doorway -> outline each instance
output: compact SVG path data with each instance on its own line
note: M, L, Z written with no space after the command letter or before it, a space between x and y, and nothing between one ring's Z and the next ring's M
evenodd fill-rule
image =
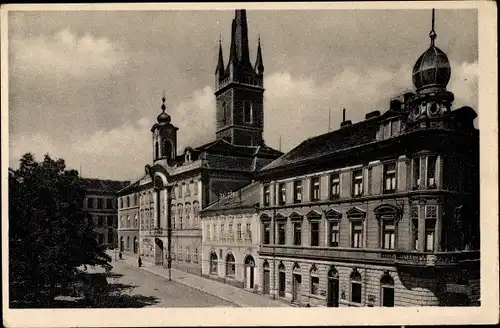
M339 305L339 279L338 272L333 268L331 268L328 274L328 288L327 307L338 307Z
M293 277L293 297L292 301L295 302L299 302L300 300L301 282L301 275L299 274L294 274Z
M245 288L249 289L253 289L254 287L255 273L254 275L255 263L254 258L250 255L246 257L245 262Z
M137 237L134 237L133 246L133 251L136 255L138 252L138 242Z
M123 236L121 236L120 239L120 252L123 252L124 250L124 243Z
M157 238L155 238L155 265L158 266L162 266L163 264L163 257L164 259L163 252L163 243L161 239Z
M286 278L285 269L285 268L282 262L279 267L278 286L278 293L279 297L284 297L285 295Z
M270 275L269 264L267 261L264 263L263 270L263 294L269 294L270 290Z

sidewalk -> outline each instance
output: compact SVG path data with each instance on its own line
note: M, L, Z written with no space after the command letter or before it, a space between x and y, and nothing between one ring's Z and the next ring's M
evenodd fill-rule
M271 299L266 296L255 294L251 292L215 281L197 276L184 272L175 269L171 269L171 280L199 290L235 304L241 307L290 307L290 305L280 301ZM144 260L141 269L168 279L168 269L158 266L154 266L153 263ZM123 261L127 262L127 264L137 267L137 258L125 255L123 255Z

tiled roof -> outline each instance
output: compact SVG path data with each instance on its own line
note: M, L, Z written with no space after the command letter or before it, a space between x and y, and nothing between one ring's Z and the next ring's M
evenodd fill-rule
M119 195L121 195L125 193L130 190L134 189L134 188L139 186L140 182L140 180L137 180L136 182L129 184L120 189L116 191Z
M201 211L201 212L205 213L209 211L215 211L231 209L250 208L254 206L259 203L260 197L260 185L258 182L254 182L232 193L229 197L220 199L211 204Z
M81 180L85 186L86 190L91 191L95 191L115 193L119 190L130 184L130 181L123 181L107 180L95 179L85 178Z
M375 141L380 118L387 116L385 115L369 119L350 125L328 133L307 139L290 151L262 168L261 172L269 170L273 170L281 167L295 164L344 150L370 142Z

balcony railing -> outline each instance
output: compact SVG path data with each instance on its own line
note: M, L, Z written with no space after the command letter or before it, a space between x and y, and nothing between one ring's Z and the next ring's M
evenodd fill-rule
M467 251L445 252L428 253L418 252L375 249L345 248L340 248L310 247L282 245L260 245L259 252L260 255L271 255L309 259L320 259L343 260L357 262L366 262L390 264L402 266L433 267L453 266L465 261L477 261L480 257L480 251Z
M156 227L151 229L150 228L149 232L151 236L161 236L165 234L166 234L167 230L162 227Z

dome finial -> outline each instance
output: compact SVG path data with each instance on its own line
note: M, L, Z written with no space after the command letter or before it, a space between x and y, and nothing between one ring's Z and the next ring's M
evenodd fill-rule
M165 96L165 92L163 89L162 101L162 105L161 107L162 111L165 111L166 108L165 103L166 99Z
M431 40L431 46L434 46L437 35L435 31L435 9L432 9L432 26L431 30L429 34L429 36Z

